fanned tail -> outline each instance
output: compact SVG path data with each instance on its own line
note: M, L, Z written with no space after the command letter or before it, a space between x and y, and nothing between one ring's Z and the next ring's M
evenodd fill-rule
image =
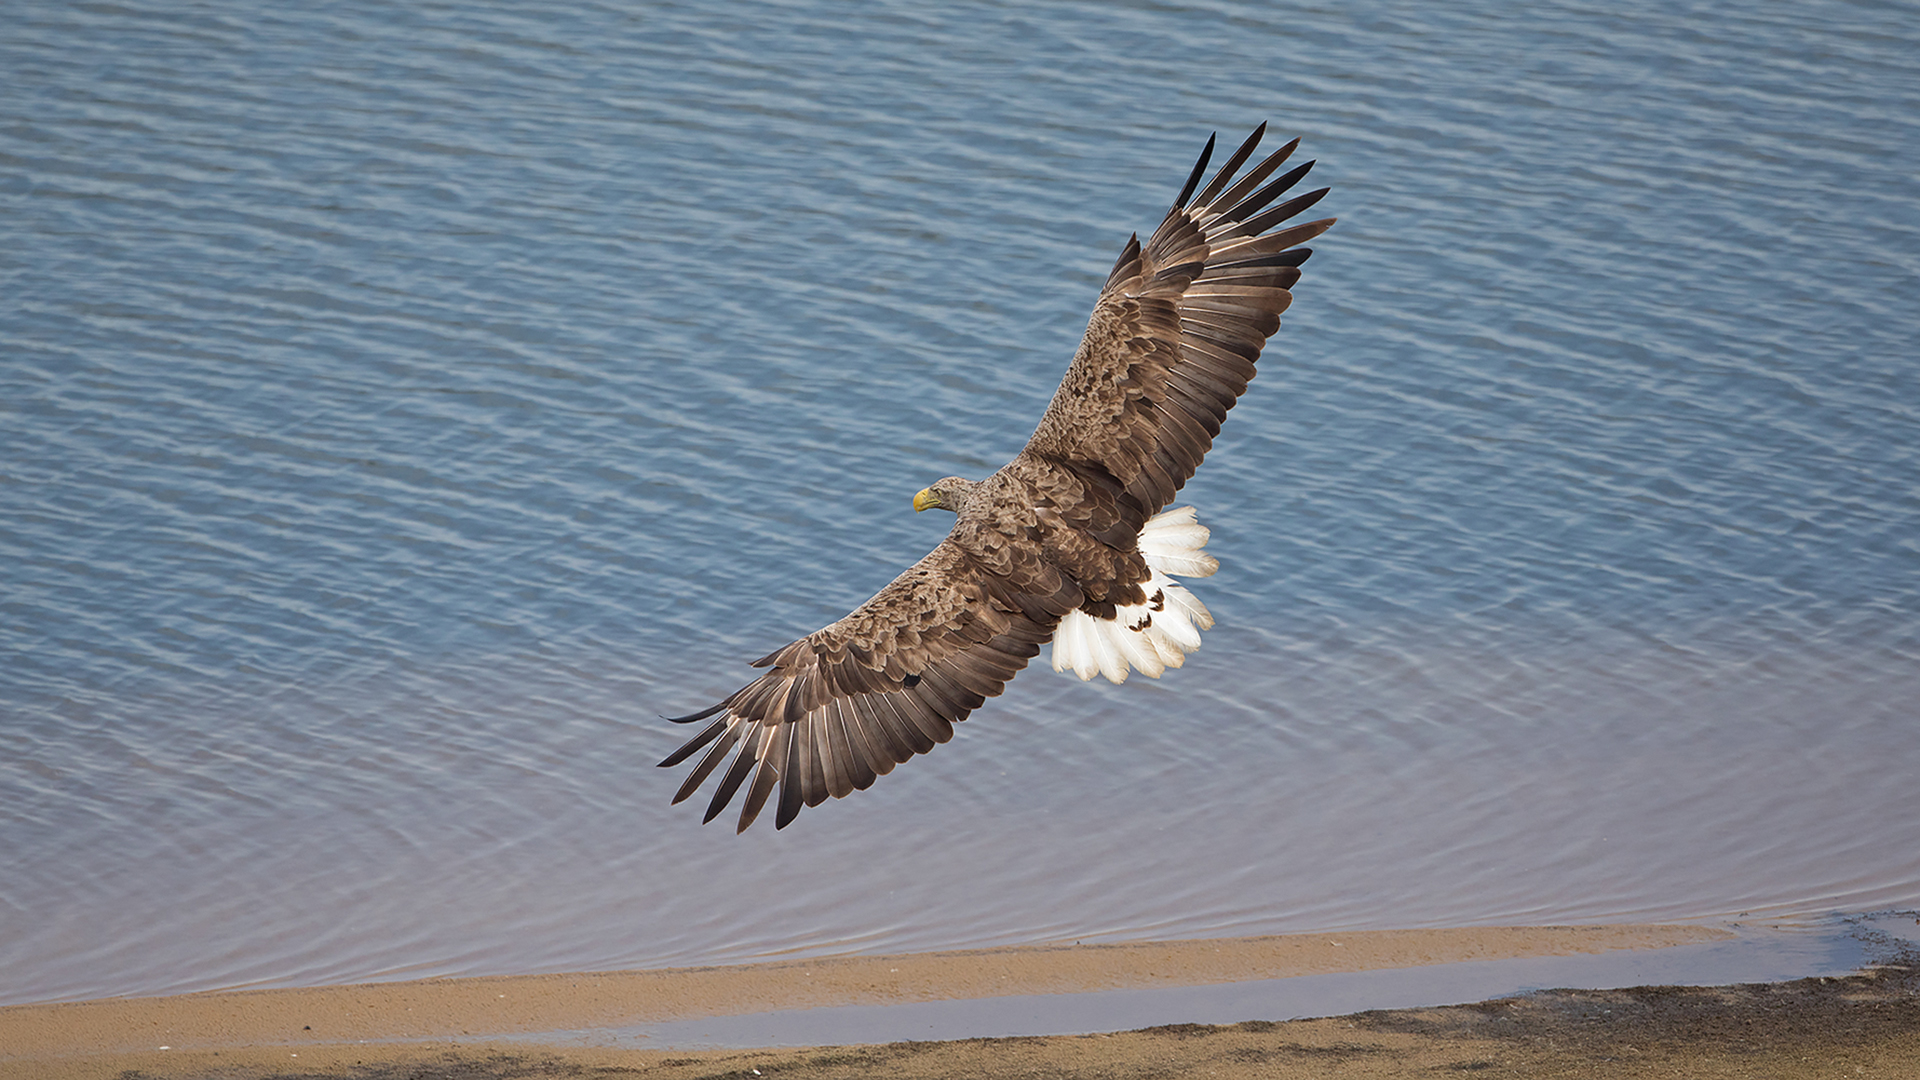
M1168 668L1182 667L1186 656L1200 648L1200 632L1215 624L1204 604L1172 576L1207 577L1218 569L1218 560L1202 551L1210 532L1197 522L1194 508L1180 507L1156 515L1143 526L1137 544L1152 573L1144 587L1146 602L1117 608L1113 619L1098 619L1077 608L1067 613L1055 630L1052 641L1052 664L1055 671L1072 670L1083 682L1100 673L1113 683L1123 683L1133 668L1156 679Z

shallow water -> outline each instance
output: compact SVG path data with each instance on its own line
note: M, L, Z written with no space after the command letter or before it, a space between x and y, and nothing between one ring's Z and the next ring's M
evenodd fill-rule
M1331 973L1235 983L922 1002L895 1005L821 1007L630 1026L546 1033L517 1037L533 1044L563 1043L648 1049L882 1044L907 1040L943 1040L1093 1033L1183 1023L1234 1024L1251 1018L1282 1020L1343 1015L1370 1010L1417 1008L1477 1002L1552 988L1614 989L1654 985L1723 985L1849 974L1874 960L1874 950L1836 925L1819 934L1742 927L1736 939L1708 944L1570 956L1471 961L1396 969Z
M1786 924L1920 902L1920 484L1920 307L1920 15L1873 6L1560 5L1520 17L1414 6L882 6L857 25L821 4L519 10L512 5L157 8L23 4L0 45L0 411L0 1002L409 977L725 962L780 955L1354 928L1765 917ZM910 494L941 474L986 474L1017 450L1052 390L1119 244L1155 224L1209 130L1233 139L1262 118L1303 140L1336 215L1256 382L1183 499L1199 507L1224 569L1195 588L1221 621L1185 670L1115 688L1036 671L875 789L738 838L667 802L680 777L652 767L686 733L657 719L701 708L747 679L744 661L839 616L936 542L948 521L910 513Z

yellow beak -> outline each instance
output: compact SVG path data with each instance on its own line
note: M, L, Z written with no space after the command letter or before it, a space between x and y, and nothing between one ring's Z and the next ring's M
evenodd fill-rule
M920 512L930 508L934 508L941 505L940 495L931 488L926 488L917 493L912 501L915 512Z

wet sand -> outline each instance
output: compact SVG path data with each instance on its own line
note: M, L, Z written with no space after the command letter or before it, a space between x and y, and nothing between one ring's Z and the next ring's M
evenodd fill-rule
M969 951L656 971L465 979L16 1006L0 1009L0 1074L63 1079L326 1076L361 1079L606 1075L854 1077L1224 1075L1393 1077L1458 1070L1531 1075L1601 1075L1802 1076L1865 1075L1920 1077L1920 979L1909 956L1848 978L1741 987L1548 992L1472 1006L1364 1013L1342 1018L1217 1026L1183 1025L1117 1034L899 1043L880 1046L769 1050L659 1051L486 1039L795 1008L1215 983L1440 963L1651 948L1715 940L1725 932L1699 927L1627 926L1406 931Z

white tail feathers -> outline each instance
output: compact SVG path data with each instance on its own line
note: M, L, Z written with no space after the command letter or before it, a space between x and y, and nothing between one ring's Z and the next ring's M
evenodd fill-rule
M1148 520L1142 528L1137 541L1138 547L1151 569L1166 575L1185 577L1208 577L1218 570L1219 561L1202 551L1210 536L1210 531L1197 522L1195 508L1179 507L1161 513Z
M1201 551L1210 535L1191 507L1181 507L1158 514L1144 525L1136 543L1152 574L1143 587L1146 603L1119 607L1113 619L1097 619L1078 608L1065 615L1052 638L1052 664L1055 671L1071 670L1084 681L1100 673L1113 683L1124 682L1132 668L1156 679L1169 667L1181 667L1187 654L1199 649L1201 632L1215 623L1206 606L1170 576L1205 577L1217 571L1219 561Z

